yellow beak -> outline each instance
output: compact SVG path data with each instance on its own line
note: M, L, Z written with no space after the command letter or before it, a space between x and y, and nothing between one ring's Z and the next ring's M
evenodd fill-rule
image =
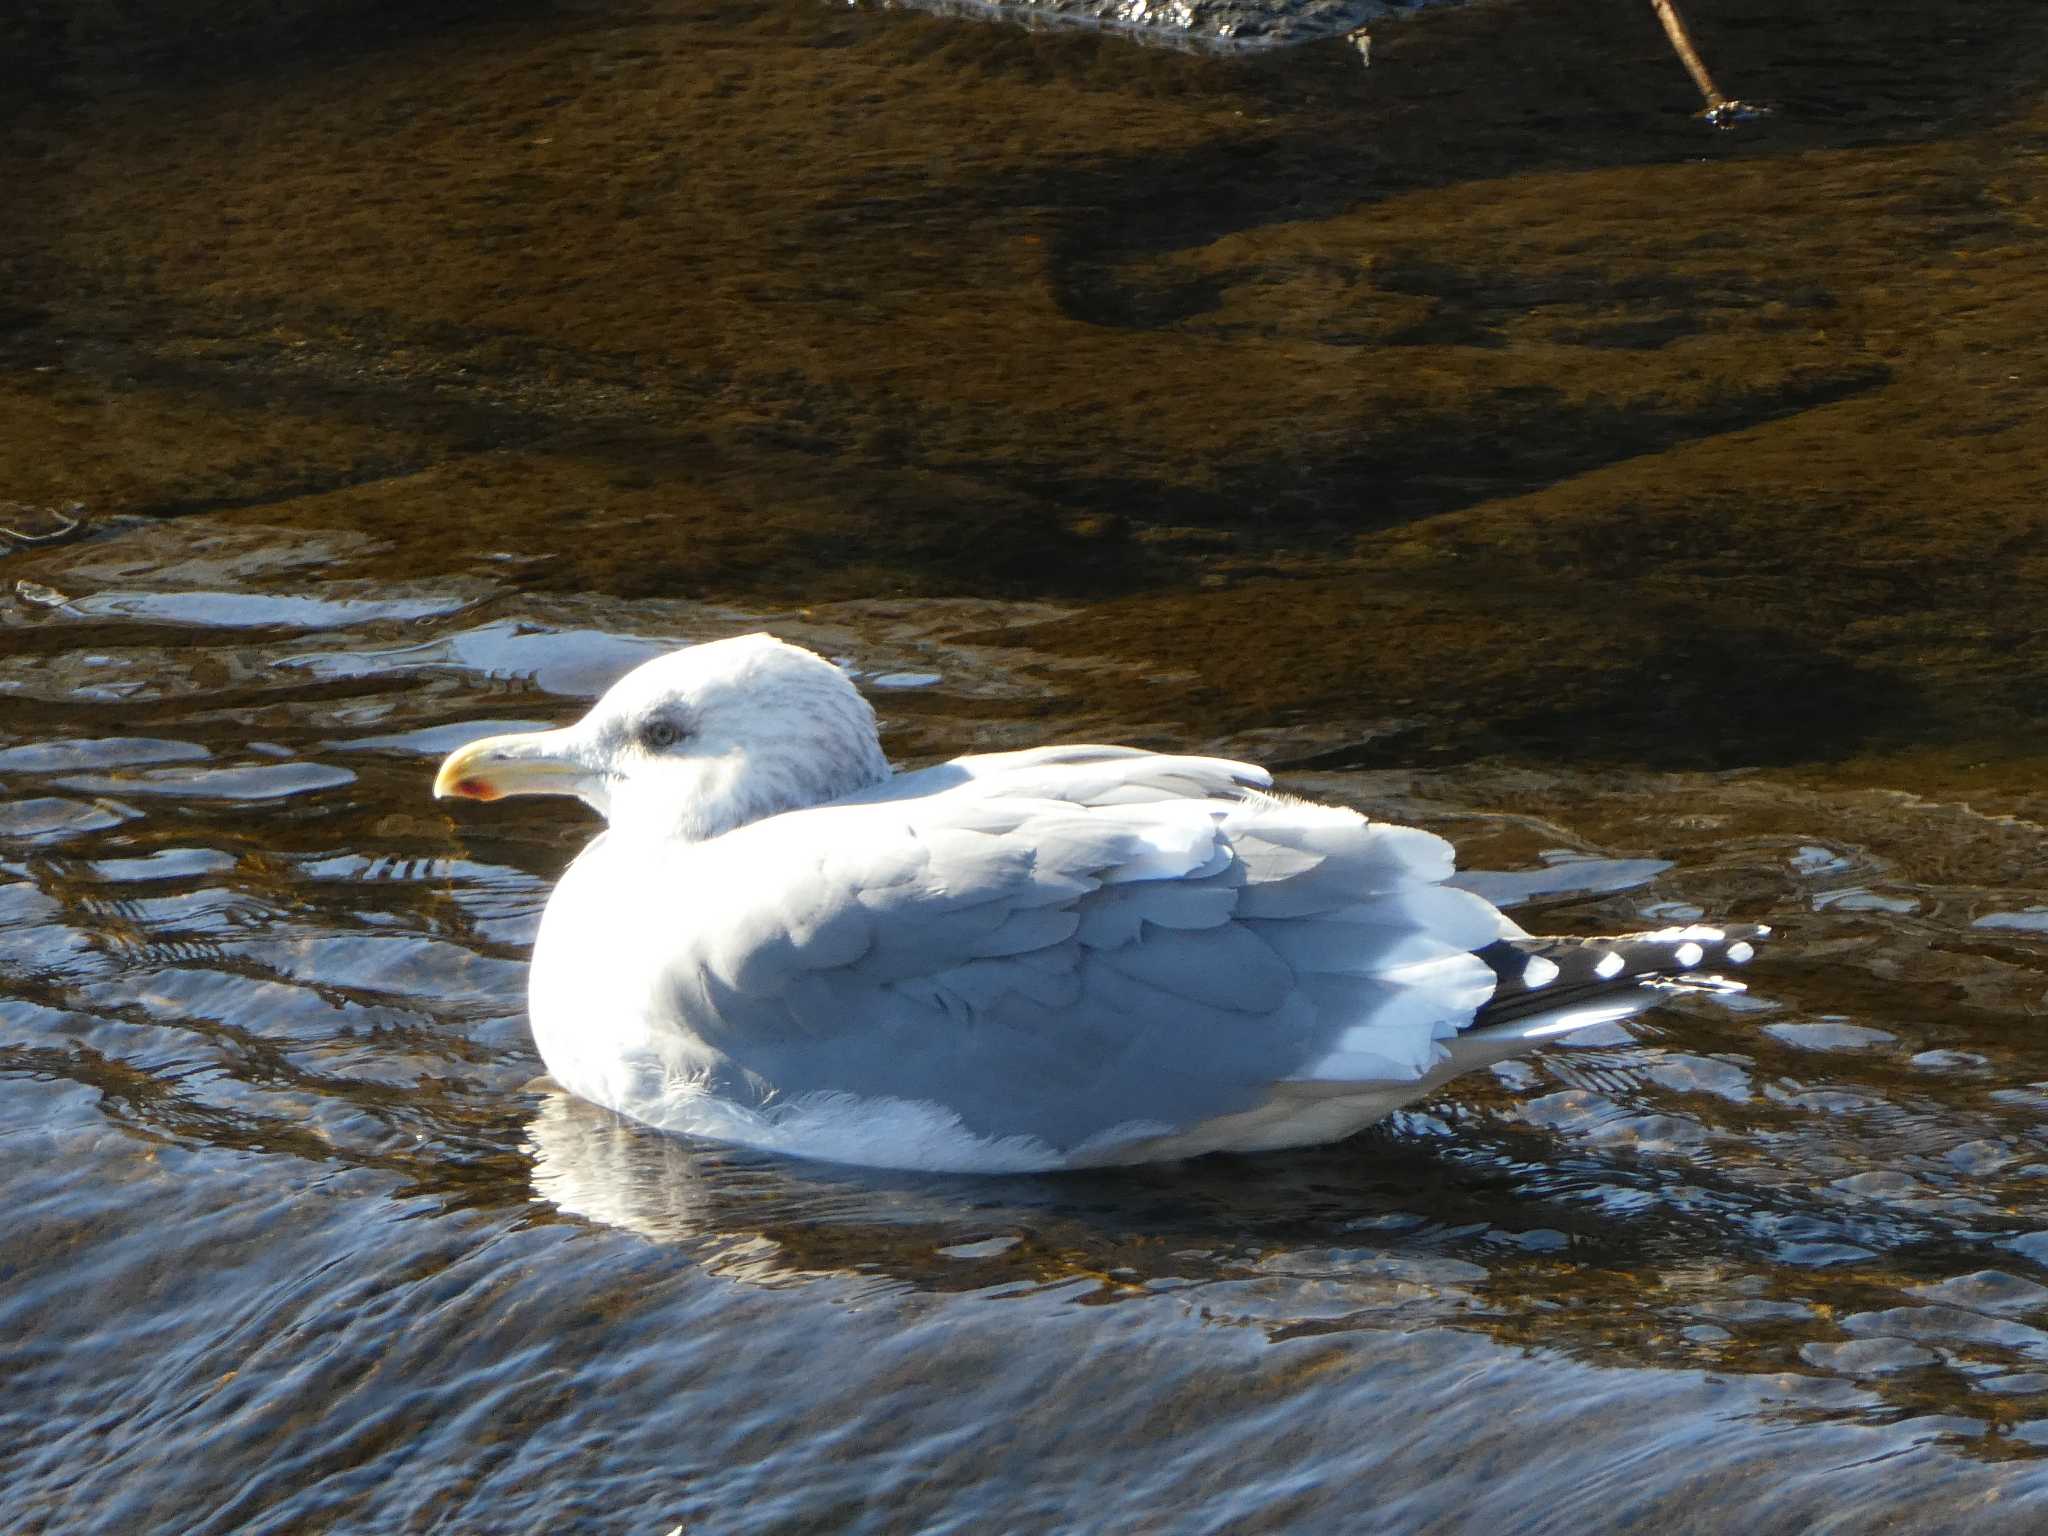
M569 730L490 736L457 749L443 761L432 787L436 799L454 797L489 801L508 796L544 794L578 795L590 772L577 758L575 739Z

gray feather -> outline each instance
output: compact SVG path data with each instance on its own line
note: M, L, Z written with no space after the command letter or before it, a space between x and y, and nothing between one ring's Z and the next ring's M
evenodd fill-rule
M1028 1135L1067 1148L1134 1122L1175 1128L1252 1109L1285 1081L1328 1080L1335 1064L1383 1077L1419 1076L1486 995L1446 960L1517 931L1477 898L1438 886L1449 852L1430 834L1373 825L1349 812L1244 794L1253 777L1236 765L1093 750L964 760L913 796L901 780L850 802L740 828L699 853L734 860L733 891L762 890L737 872L785 865L799 847L818 874L733 903L712 935L683 940L667 1009L680 1023L677 1064L709 1062L712 1086L762 1102L827 1091L941 1103L980 1136Z

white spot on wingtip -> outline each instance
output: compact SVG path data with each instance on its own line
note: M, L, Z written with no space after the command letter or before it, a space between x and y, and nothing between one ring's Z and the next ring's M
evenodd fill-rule
M1559 965L1543 956L1533 956L1526 962L1521 981L1525 987L1531 989L1543 987L1556 979L1559 974Z
M1626 961L1619 951L1608 951L1597 963L1594 968L1594 974L1601 979L1610 979L1620 974L1625 968Z
M1689 968L1696 966L1704 960L1704 950L1699 943L1689 941L1679 945L1674 953L1674 959L1679 966Z
M1729 946L1726 952L1727 961L1736 964L1748 963L1755 953L1754 947L1746 941L1739 941Z

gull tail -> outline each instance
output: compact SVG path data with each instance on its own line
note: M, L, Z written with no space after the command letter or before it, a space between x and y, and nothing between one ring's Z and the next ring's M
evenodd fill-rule
M1559 1037L1589 1026L1627 1018L1652 1008L1675 990L1741 991L1742 984L1714 973L1746 964L1772 930L1766 925L1694 925L1612 937L1502 939L1476 952L1498 978L1494 994L1450 1046L1462 1069L1500 1059L1538 1041Z

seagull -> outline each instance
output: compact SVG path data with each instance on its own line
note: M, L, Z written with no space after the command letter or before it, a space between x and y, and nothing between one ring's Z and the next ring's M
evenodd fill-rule
M1022 1171L1123 1164L1321 1144L1346 1137L1461 1074L1587 1027L1635 1015L1682 987L1735 987L1710 973L1748 962L1767 927L1693 925L1611 938L1533 937L1479 896L1452 886L1453 849L1434 833L1271 792L1271 775L1253 764L1100 744L980 754L898 774L883 755L874 711L840 666L764 633L694 645L639 665L565 729L485 737L448 755L434 780L435 797L575 796L608 825L572 862L547 900L530 966L528 1011L547 1072L568 1092L665 1130L836 1162L945 1171Z

